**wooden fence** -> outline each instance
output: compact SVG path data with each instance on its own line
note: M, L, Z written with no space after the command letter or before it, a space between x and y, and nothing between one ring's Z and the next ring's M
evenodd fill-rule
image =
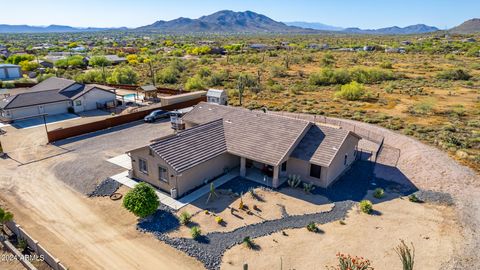
M7 228L13 233L17 236L17 238L26 240L29 247L35 251L36 255L43 258L46 263L55 270L67 270L68 268L63 265L60 260L56 258L50 253L37 241L30 236L21 226L16 224L14 221L11 221L6 223ZM25 267L29 267L27 264L22 261L22 263Z
M206 101L206 97L201 97L195 99L170 105L164 106L149 106L141 108L140 110L135 112L123 115L119 115L102 120L79 125L74 126L66 128L62 128L50 131L47 132L48 142L51 143L56 141L81 135L93 132L110 128L143 119L147 115L153 111L161 109L164 110L173 110L185 108L193 106L197 104L202 101Z

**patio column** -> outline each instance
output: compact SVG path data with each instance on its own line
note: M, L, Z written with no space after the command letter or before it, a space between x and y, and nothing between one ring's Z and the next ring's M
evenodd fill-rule
M241 157L240 160L240 175L241 177L245 177L246 175L246 159L245 157Z
M274 166L273 174L272 183L273 188L278 188L279 186L279 166Z

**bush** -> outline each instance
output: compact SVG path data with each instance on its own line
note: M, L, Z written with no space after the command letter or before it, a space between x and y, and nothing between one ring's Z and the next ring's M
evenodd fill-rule
M188 90L201 90L205 89L205 86L203 81L198 75L188 79L185 85L185 89Z
M338 261L338 263L337 267L330 268L328 269L337 270L373 270L374 268L370 266L371 262L367 259L357 257L353 257L350 255L346 255L338 253L337 255Z
M3 234L4 230L4 225L5 223L10 221L13 220L13 215L12 213L5 210L0 207L0 237Z
M185 225L189 224L191 220L192 216L187 212L183 212L180 215L179 219L180 223L180 224Z
M156 211L159 206L159 200L157 195L153 187L146 183L140 183L137 185L125 195L123 202L123 206L128 210L133 213L137 216L143 218L152 214Z
M271 76L275 78L279 78L286 77L287 75L286 68L282 66L274 65L270 67L270 70Z
M215 220L217 224L222 224L224 222L223 218L222 218L218 216L214 218L216 219Z
M362 98L365 94L365 89L363 85L355 81L348 84L342 86L340 90L334 95L337 97L352 101L358 100Z
M372 212L373 208L373 203L372 205L371 201L367 200L362 200L359 205L360 205L360 209L363 213L370 214Z
M395 248L395 250L401 261L403 266L403 270L413 270L415 255L415 249L412 242L412 248L408 247L405 243L404 240L401 240L401 244Z
M252 249L254 246L254 244L250 237L246 236L248 237L244 237L243 241L242 241L245 247L250 248L248 249Z
M411 194L408 198L410 202L413 202L418 203L422 201L414 194Z
M449 70L446 70L441 72L437 74L437 78L445 80L469 80L472 76L466 71L462 69L453 69Z
M108 83L115 84L136 84L138 81L138 74L132 68L127 66L128 67L119 67L115 68L113 72L109 78L107 80Z
M176 69L173 67L167 67L159 72L157 75L157 80L159 83L168 84L173 84L177 83L180 72Z
M315 232L315 233L319 231L319 230L315 223L314 222L310 222L307 226L307 228L306 226L307 230L311 232Z
M380 199L384 197L385 195L385 193L383 189L381 188L376 188L374 191L373 196L378 199Z
M306 193L309 194L315 189L315 185L314 187L313 183L303 183L303 188Z
M388 61L384 61L386 62L382 62L380 65L381 68L388 69L392 69L393 67L393 66L392 62Z
M348 83L351 81L349 73L345 70L341 69L340 70L326 69L322 69L320 72L311 74L309 78L309 82L310 84L320 86L336 84L343 84Z
M329 67L335 65L336 60L334 56L330 53L327 53L322 57L321 62L322 66L327 67Z
M288 178L287 182L290 187L293 188L297 188L301 183L301 179L299 175L289 175Z
M192 227L190 231L192 239L196 239L201 236L201 231L200 227L196 226L195 226L193 227Z

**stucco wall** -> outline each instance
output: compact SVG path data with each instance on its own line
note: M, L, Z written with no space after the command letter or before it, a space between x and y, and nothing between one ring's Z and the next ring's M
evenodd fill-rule
M170 190L175 187L177 188L177 193L179 197L193 189L204 184L205 180L210 180L224 173L225 166L231 169L239 166L240 162L240 158L229 154L223 154L217 157L207 161L181 173L178 177L174 175L174 171L166 162L156 155L152 156L149 153L149 147L144 147L130 152L132 160L133 177L151 184L156 187L170 194ZM159 178L158 165L167 168L168 183L160 180ZM141 172L139 168L139 157L147 161L148 170L148 174Z
M170 189L174 187L175 180L171 176L174 172L172 168L162 160L157 157L149 155L149 146L131 151L130 153L132 161L132 165L133 177L140 180L144 181L170 194ZM167 168L167 175L168 183L160 180L159 175L158 166L162 166ZM141 172L139 168L139 158L146 160L148 169L148 174Z
M40 115L39 105L33 105L35 106L31 106L14 109L7 110L10 114L10 119L14 120L16 119L35 116ZM44 113L52 115L66 113L70 105L70 101L63 101L59 102L45 104L42 104L44 109Z
M355 150L358 144L359 139L353 135L349 135L337 153L328 169L327 180L326 184L329 185L333 183L346 169L350 167L350 166L355 160ZM348 164L344 165L344 157L347 153L347 163Z
M81 106L75 106L75 112L77 112L93 110L97 109L97 102L102 104L108 102L114 101L115 99L115 95L113 92L109 92L97 89L93 89L91 90L75 100L74 105L76 100L81 100L82 104Z
M310 162L294 158L290 158L287 162L287 175L298 175L300 176L302 181L310 183L312 183L317 186L324 187L326 187L326 183L327 168L323 167L322 167L320 179L316 178L310 176Z
M178 177L177 183L177 187L178 195L181 196L185 193L194 188L200 186L204 184L206 180L210 180L224 173L224 169L228 166L229 170L240 166L240 158L236 156L226 153L192 168L189 170L182 172L181 176Z

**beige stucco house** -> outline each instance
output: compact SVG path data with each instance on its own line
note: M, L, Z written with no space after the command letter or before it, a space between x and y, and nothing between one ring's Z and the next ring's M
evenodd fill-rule
M356 159L357 147L360 137L354 133L337 128L317 125L312 122L237 108L202 102L182 118L187 129L176 134L158 140L150 145L130 151L132 166L131 177L147 182L164 191L172 193L172 197L178 197L232 170L238 170L240 176L263 181L266 185L276 188L285 182L289 175L299 175L304 182L309 182L321 187L328 187L346 171Z

